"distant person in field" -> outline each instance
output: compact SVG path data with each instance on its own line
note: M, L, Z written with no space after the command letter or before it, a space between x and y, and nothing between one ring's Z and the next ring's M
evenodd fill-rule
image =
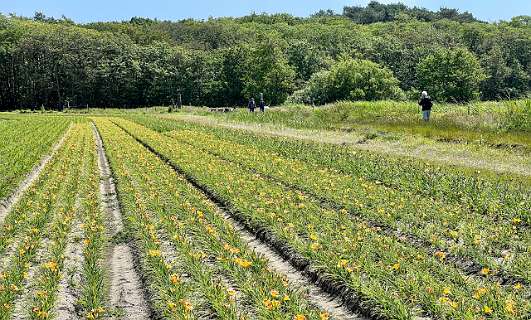
M433 103L431 98L426 91L421 92L421 96L420 100L418 104L422 107L423 119L426 123L430 120L431 110L433 106Z
M254 112L256 107L256 104L254 98L250 98L252 99L249 99L248 106L250 112Z
M265 112L265 105L266 107L265 102L262 98L259 104L259 107L261 112Z

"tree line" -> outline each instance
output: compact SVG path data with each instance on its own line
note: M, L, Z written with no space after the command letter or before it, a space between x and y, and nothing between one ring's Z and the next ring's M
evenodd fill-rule
M228 106L245 105L247 99L263 93L268 104L277 105L287 101L320 104L338 100L414 99L419 91L426 90L437 100L461 102L476 99L509 99L528 96L530 87L531 17L523 16L496 23L480 22L470 14L451 9L442 9L437 12L397 5L385 5L374 2L365 7L346 7L342 15L323 10L308 18L293 17L287 14L253 14L239 18L220 18L201 21L189 19L175 22L138 18L123 22L104 22L78 24L65 17L55 19L38 12L33 18L0 15L0 109L44 107L61 109L66 106L131 107L173 104L180 97L185 105Z

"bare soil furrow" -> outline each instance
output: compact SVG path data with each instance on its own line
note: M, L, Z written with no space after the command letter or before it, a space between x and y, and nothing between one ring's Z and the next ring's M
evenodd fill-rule
M196 146L195 144L179 139L179 142L198 148L205 152L228 162L239 166L258 176L282 186L285 188L294 190L308 197L316 200L324 209L343 210L349 212L353 219L362 221L371 227L386 235L394 238L405 244L411 245L420 250L432 255L438 252L444 253L446 262L461 270L466 275L478 278L487 278L493 282L497 282L503 285L513 285L517 283L529 284L527 280L523 278L507 272L503 270L498 271L497 273L486 276L481 274L483 266L477 262L466 257L456 255L442 248L435 246L430 242L417 236L410 232L404 231L408 227L397 228L377 222L362 215L348 208L337 202L327 199L312 191L265 173L255 169L242 162L231 159L217 152L212 151L206 148ZM452 242L449 238L445 238L448 243Z
M347 288L341 283L335 281L316 271L308 260L298 254L291 248L285 244L279 241L267 230L259 226L255 226L251 224L240 214L237 211L229 209L231 204L226 203L215 195L216 194L204 186L163 155L141 140L132 135L126 130L121 128L147 149L158 157L186 179L190 183L199 190L211 201L216 204L218 208L224 212L225 217L229 219L233 224L237 225L239 230L245 230L250 238L255 240L255 245L258 243L277 255L271 256L271 260L275 261L283 266L280 270L284 270L287 274L291 269L291 276L295 279L299 279L304 287L316 287L315 290L308 290L308 299L318 306L328 310L332 318L343 319L364 319L373 318L372 311L364 306L361 299L351 290ZM263 254L267 259L267 251L264 250Z
M42 245L38 248L33 262L27 272L23 286L23 292L14 302L14 309L12 317L13 320L24 320L31 319L31 310L28 310L28 308L32 303L33 296L35 292L34 283L31 282L35 280L40 268L41 264L45 262L46 254L50 245L50 239L45 238L41 240L44 245Z
M80 296L82 268L84 258L83 253L83 246L81 240L83 237L83 231L80 224L80 220L76 219L71 232L68 238L68 243L65 249L65 258L63 270L63 275L59 283L57 298L58 298L54 313L58 319L65 320L75 320L80 318L76 309L77 303Z
M52 147L51 152L42 159L37 166L36 166L30 171L26 177L19 185L10 196L9 195L6 199L0 200L0 224L3 222L6 216L11 210L20 198L25 191L32 185L39 176L42 171L63 144L70 131L70 127L69 127L59 141Z
M241 224L230 216L228 213L220 211L224 218L232 224L239 233L241 237L254 252L266 259L271 270L285 277L290 284L305 292L309 302L315 306L329 313L332 319L345 320L366 319L362 316L352 312L338 296L328 293L316 285L306 276L294 267L265 243L251 233Z
M0 272L2 272L8 268L9 262L11 257L15 254L17 249L22 241L22 240L21 236L10 243L5 252L0 258Z
M93 129L96 139L96 144L98 155L98 165L100 172L100 192L102 196L102 206L107 211L111 226L113 227L111 236L115 235L123 230L123 226L122 217L117 196L116 189L110 166L104 149L103 142L95 125L93 123Z
M111 247L108 257L110 285L109 291L111 308L119 310L123 315L122 319L139 320L147 320L152 318L152 311L147 301L142 279L137 272L134 250L127 244L118 244ZM98 154L98 164L100 172L100 187L102 198L102 205L113 227L112 236L123 230L122 216L115 185L113 180L110 166L104 150L103 142L99 132L93 123L93 128L96 139L97 150Z
M123 319L141 320L150 319L150 311L147 305L141 279L138 275L134 266L133 250L126 244L118 244L113 247L110 262L110 303L112 307L123 312Z

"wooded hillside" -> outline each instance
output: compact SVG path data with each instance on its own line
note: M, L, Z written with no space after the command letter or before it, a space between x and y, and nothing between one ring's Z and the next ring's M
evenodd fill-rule
M277 105L287 101L324 103L339 99L362 100L417 98L419 90L428 90L436 100L461 102L479 98L485 100L516 98L528 95L530 86L531 16L516 17L507 22L489 23L479 21L470 14L446 8L436 12L399 5L384 5L373 2L366 7L346 7L342 15L323 10L306 19L285 14L265 15L254 14L239 18L221 18L204 21L186 20L175 22L135 18L125 22L105 22L77 24L67 18L55 19L37 13L33 19L0 15L0 109L41 107L60 108L68 104L72 106L129 107L171 104L181 93L184 104L215 106L244 105L249 97L264 93L268 104ZM328 86L344 88L340 93L327 91Z

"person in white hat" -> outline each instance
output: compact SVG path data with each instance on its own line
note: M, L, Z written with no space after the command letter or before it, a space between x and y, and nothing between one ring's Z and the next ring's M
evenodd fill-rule
M432 99L431 99L428 94L426 90L421 93L421 97L418 104L422 107L423 119L426 122L428 122L430 118L431 112L433 105Z

